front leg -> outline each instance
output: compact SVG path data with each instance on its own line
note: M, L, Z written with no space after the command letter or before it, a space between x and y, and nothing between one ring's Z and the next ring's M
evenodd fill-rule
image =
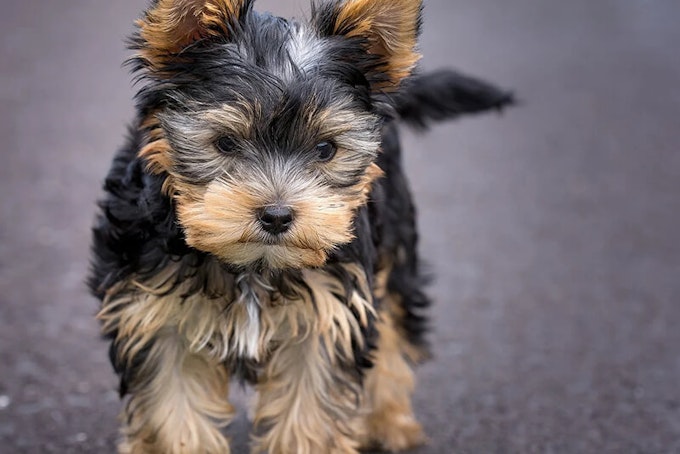
M128 396L127 404L121 415L123 440L119 447L119 452L129 454L222 454L229 453L228 441L218 430L232 420L234 411L228 400L229 375L223 363L228 346L219 328L223 326L225 301L219 298L208 298L201 292L197 292L194 282L180 274L181 264L175 263L145 281L131 280L112 286L105 296L98 318L102 324L102 333L112 340L110 353L113 364L121 379L121 393Z
M345 383L350 379L343 371L329 363L329 358L317 336L311 336L300 342L292 342L278 349L271 359L262 382L258 385L259 397L256 409L255 425L265 433L256 439L255 452L266 452L273 454L357 453L358 442L351 437L351 430L347 425L357 412L356 395L351 392L352 383Z
M355 424L362 394L362 380L370 343L367 337L373 322L373 310L368 300L362 297L367 291L353 290L346 298L338 297L345 291L342 282L322 272L305 272L305 281L312 293L302 301L296 301L272 314L278 328L273 340L278 344L271 354L260 376L257 388L259 393L254 422L259 434L255 441L254 452L267 452L271 454L356 454L359 447ZM363 276L356 267L346 266L346 277Z
M190 352L184 339L172 328L165 328L156 335L144 353L140 352L137 366L131 371L128 391L131 395L121 417L125 424L122 430L124 439L119 446L119 453L140 454L162 453L167 454L229 454L228 441L220 432L218 427L226 425L233 416L233 409L227 400L229 377L223 365L205 355Z
M412 409L411 398L415 383L413 370L406 359L406 341L401 333L395 328L392 316L388 310L383 310L377 325L379 336L378 345L374 355L374 367L368 372L365 382L364 406L365 410L364 420L359 424L367 430L362 435L362 447L376 447L392 452L407 450L424 443L425 439L421 426L416 420Z

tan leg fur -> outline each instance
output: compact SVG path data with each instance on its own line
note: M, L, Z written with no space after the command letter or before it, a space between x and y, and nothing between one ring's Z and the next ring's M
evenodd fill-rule
M413 370L407 361L401 347L404 342L393 325L389 312L383 310L381 319L378 323L379 338L377 350L374 357L374 367L369 371L364 384L364 410L367 415L363 418L364 432L362 442L363 447L378 447L391 451L400 451L409 449L421 444L426 440L421 427L414 417L411 402L411 397L415 383Z
M155 340L131 390L132 395L122 415L124 440L119 446L119 452L127 454L226 454L230 453L228 442L219 431L219 427L227 424L235 413L227 400L229 378L224 367L202 355L189 352L183 340L172 329L164 329Z

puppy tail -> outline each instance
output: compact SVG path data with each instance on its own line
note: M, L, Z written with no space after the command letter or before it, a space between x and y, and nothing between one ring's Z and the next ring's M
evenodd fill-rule
M395 108L401 120L416 129L425 130L434 122L452 119L465 115L479 113L491 110L501 111L506 107L515 103L514 95L510 92L501 89L481 80L450 70L440 70L424 74L418 74L408 80L395 97Z

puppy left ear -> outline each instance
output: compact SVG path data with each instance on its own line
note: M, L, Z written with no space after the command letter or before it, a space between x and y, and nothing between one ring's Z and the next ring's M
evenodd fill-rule
M396 89L402 80L409 76L420 58L420 54L416 50L417 40L420 33L422 10L422 0L343 0L315 10L314 19L322 35L329 36L342 36L349 39L355 39L360 42L369 56L370 78L374 90L391 91Z
M131 47L140 51L140 55L156 70L161 70L164 66L177 60L178 55L187 47L202 39L219 36L228 37L236 26L240 18L246 14L251 7L253 0L154 0L151 6L137 22L138 32L133 38Z

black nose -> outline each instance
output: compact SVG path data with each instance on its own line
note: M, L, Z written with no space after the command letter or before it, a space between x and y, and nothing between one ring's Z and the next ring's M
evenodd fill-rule
M293 213L289 207L281 206L269 206L260 210L258 217L261 225L264 230L271 234L279 234L288 230L293 220Z

